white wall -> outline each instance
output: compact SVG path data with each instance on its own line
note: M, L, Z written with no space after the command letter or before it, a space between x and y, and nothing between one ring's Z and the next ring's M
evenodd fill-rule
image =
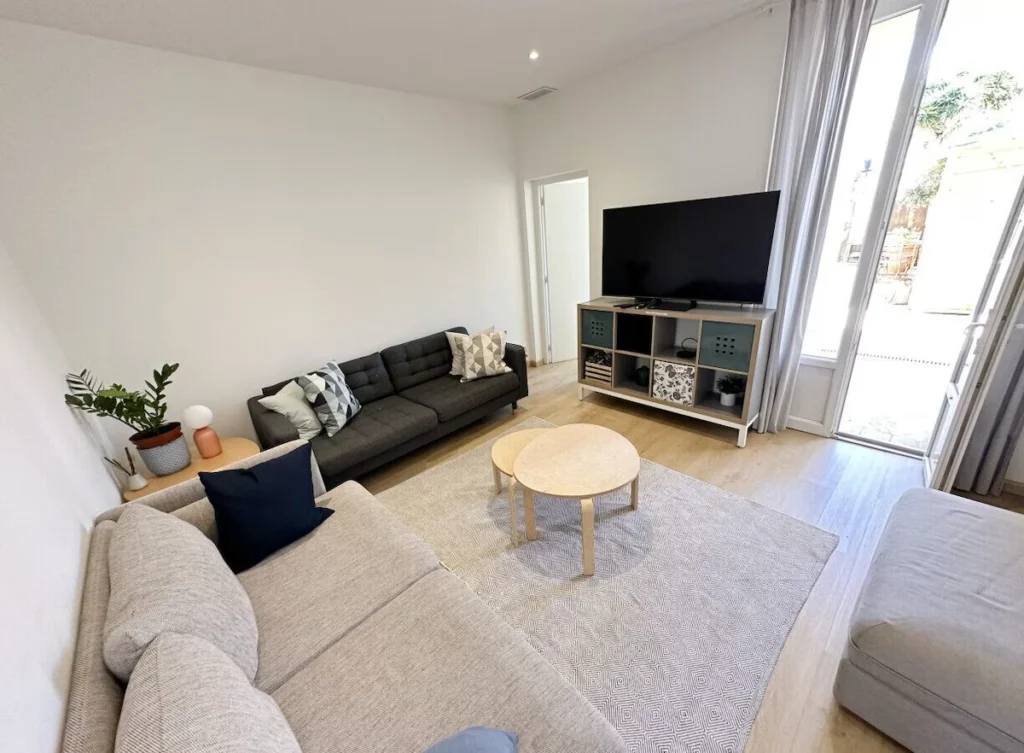
M0 245L0 480L0 527L4 537L0 549L0 605L0 665L4 681L0 685L0 751L54 751L59 744L75 639L84 560L93 516L118 502L118 493L101 460L102 450L85 430L96 428L78 420L63 403L64 381L68 364L5 249Z
M0 22L0 229L74 367L139 388L152 368L170 360L182 363L170 393L171 417L195 402L213 408L220 433L253 435L243 401L262 386L333 359L351 358L453 325L506 327L511 342L522 342L526 326L511 116L508 110L368 88L218 62L9 22Z
M539 100L516 107L518 169L522 181L585 169L590 177L591 234L591 295L600 295L602 209L613 207L765 190L788 25L787 8L780 4L773 12L746 15L695 34L679 42Z

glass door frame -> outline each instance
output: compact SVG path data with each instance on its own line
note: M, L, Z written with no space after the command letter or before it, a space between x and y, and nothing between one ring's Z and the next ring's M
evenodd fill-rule
M870 209L861 257L857 264L847 317L840 340L824 410L823 427L829 436L835 436L848 390L866 313L882 252L889 221L897 196L898 186L926 85L932 53L936 45L949 0L879 0L872 23L879 23L916 10L918 17L898 102L879 173L878 186ZM815 366L832 366L831 359L803 355L800 363Z
M965 329L965 336L924 457L926 485L948 492L952 487L999 362L1024 307L1024 182L1022 178L998 245L993 263L988 273L970 324ZM951 408L953 413L947 432L942 433L943 419ZM998 289L994 288L1000 265L1007 266ZM973 350L974 359L964 373L964 367ZM950 393L961 380L964 385L954 394ZM990 309L988 304L994 293L996 297ZM973 334L980 328L980 335Z

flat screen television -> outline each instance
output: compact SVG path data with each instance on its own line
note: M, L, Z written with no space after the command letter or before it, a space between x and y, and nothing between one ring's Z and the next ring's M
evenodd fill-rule
M604 296L692 300L735 303L763 304L779 200L779 191L620 208L606 209L603 214L603 249L602 288Z

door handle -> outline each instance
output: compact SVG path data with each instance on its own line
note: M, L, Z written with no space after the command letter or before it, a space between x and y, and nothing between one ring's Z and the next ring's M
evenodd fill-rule
M969 334L973 329L986 326L986 323L982 322L978 322L967 325L964 329L964 335Z

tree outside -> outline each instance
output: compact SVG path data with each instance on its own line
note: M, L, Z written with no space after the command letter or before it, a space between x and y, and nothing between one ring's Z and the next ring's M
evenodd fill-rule
M893 303L906 303L910 296L909 280L920 260L928 212L943 184L951 157L969 141L992 140L993 152L1002 148L995 138L1005 126L1024 89L1008 70L980 74L964 71L951 78L931 83L926 87L911 148L917 159L909 160L890 222L878 278L904 280L906 285L889 290Z

